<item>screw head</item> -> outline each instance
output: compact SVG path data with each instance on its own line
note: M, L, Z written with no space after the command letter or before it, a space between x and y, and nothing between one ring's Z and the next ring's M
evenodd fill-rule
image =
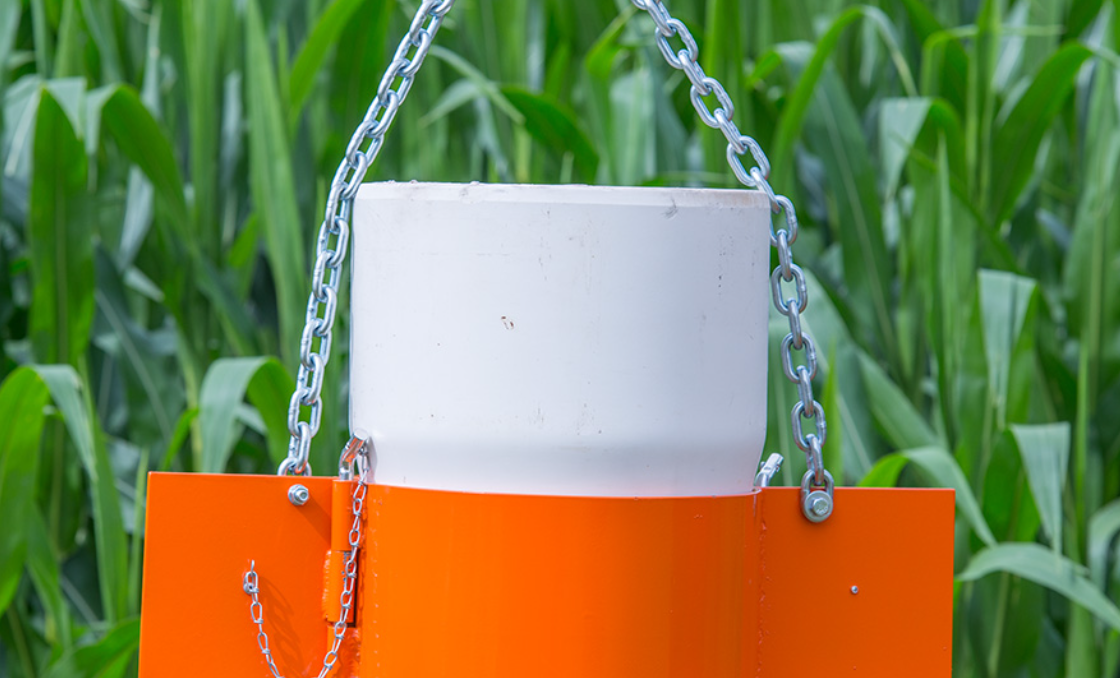
M309 499L309 490L301 484L293 484L288 491L288 498L291 503L296 506L303 506Z
M854 585L853 585L850 590L853 595L855 595L859 593L859 587Z
M814 491L805 496L803 505L806 518L813 522L821 522L827 519L831 515L833 508L833 503L832 499L827 492L821 491Z

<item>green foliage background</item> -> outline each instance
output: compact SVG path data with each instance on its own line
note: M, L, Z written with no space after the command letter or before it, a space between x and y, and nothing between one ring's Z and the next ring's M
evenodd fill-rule
M970 677L1120 677L1120 219L1120 56L1120 6L1105 0L881 0L860 6L833 0L672 0L671 9L697 31L704 69L722 79L737 104L735 120L771 153L774 187L794 198L803 227L796 254L812 275L810 323L825 364L819 388L829 415L828 465L850 485L950 485L958 490L954 675ZM0 0L0 676L119 676L135 671L145 473L152 469L270 473L285 449L285 416L308 286L309 252L332 172L416 3L409 0ZM719 134L697 124L682 76L666 67L651 40L652 24L622 0L458 0L369 179L731 186ZM326 421L311 455L315 469L330 470L345 437L345 346L338 342L327 378ZM785 483L798 479L804 467L786 429L794 391L771 362L769 447L786 455ZM778 321L771 326L772 345L785 333Z

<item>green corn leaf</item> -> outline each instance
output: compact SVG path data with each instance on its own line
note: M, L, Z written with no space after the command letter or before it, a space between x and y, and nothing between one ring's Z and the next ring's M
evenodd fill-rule
M0 421L5 422L0 429L0 515L11 518L0 532L0 615L5 610L15 594L28 549L28 523L23 517L35 511L34 492L37 482L40 439L44 423L44 408L49 398L49 390L32 369L20 368L10 374L0 385Z
M875 361L862 353L859 364L868 398L868 405L874 421L888 442L893 446L900 449L927 447L939 444L938 437L920 413L915 409L906 396Z
M867 143L854 106L834 68L825 68L804 121L804 137L811 148L822 160L831 192L835 199L835 210L830 216L830 223L834 225L833 236L841 242L843 273L848 293L847 300L861 328L873 328L873 335L891 361L895 361L898 348L892 320L890 285L893 269L886 249L874 172L870 159Z
M577 175L582 181L591 182L595 178L599 160L598 155L572 113L543 96L534 94L522 88L507 86L501 88L501 93L522 116L526 129L534 138L559 156L569 153L573 154Z
M847 326L826 289L812 272L805 270L805 275L812 311L802 316L802 325L816 343L820 378L827 380L825 387L826 393L833 382L836 386L835 403L824 406L829 417L829 441L841 441L843 449L843 462L849 477L860 478L870 470L874 459L878 456L878 447L870 414L863 405L867 400L860 369L859 348L850 337ZM834 422L838 424L834 432L833 427Z
M336 42L335 53L327 91L329 111L337 129L322 130L327 135L322 150L329 159L329 171L333 171L345 150L351 132L363 117L378 88L382 75L391 57L387 45L392 40L392 48L396 46L396 37L390 37L395 25L393 19L400 8L397 4L380 0L366 0L357 11L360 20L350 21L345 25Z
M137 617L122 621L113 627L99 640L95 643L78 648L65 655L52 665L45 675L45 678L120 678L137 653L139 642L140 621Z
M931 98L897 98L884 100L881 104L882 108L879 130L879 149L881 161L880 175L885 179L886 193L890 197L896 193L903 168L920 131L925 124L927 115L933 102Z
M42 90L35 126L33 171L31 189L29 234L32 270L35 280L31 313L31 333L37 357L44 362L60 362L78 365L88 343L94 308L93 229L87 185L87 163L85 151L64 111L50 92Z
M22 9L19 3L7 2L0 6L0 95L2 95L7 79L7 67L1 66L8 63L8 58L12 50L20 23Z
M174 347L168 332L148 332L131 317L124 286L109 255L103 248L99 248L95 256L96 280L95 301L96 313L92 339L95 346L117 359L124 367L128 405L137 420L132 433L132 442L140 445L166 441L172 434L173 417L182 406L183 398L179 391L179 380L167 373L174 354Z
M184 239L189 239L188 226L189 221L183 182L175 157L175 151L157 122L134 89L126 86L121 86L114 89L101 108L101 124L125 155L142 170L166 206L177 230Z
M26 513L27 555L27 570L35 590L44 608L45 618L44 631L48 642L68 650L72 644L72 625L70 612L62 592L59 558L50 542L50 532L42 515L37 508L32 508Z
M173 463L190 435L199 414L198 408L190 408L180 415L167 448L159 464L159 472L165 472L171 471Z
M1037 544L1029 543L1006 543L993 546L973 556L965 570L958 575L960 581L974 581L992 573L1005 572L1018 576L1050 589L1083 607L1114 630L1120 631L1120 610L1085 575L1084 569L1072 561Z
M1034 368L1034 335L1033 320L1038 300L1037 284L1034 280L1001 272L981 270L979 277L980 314L983 322L985 351L988 369L989 391L995 399L996 427L1002 428L1010 421L1024 421L1030 394L1031 373Z
M1062 528L1064 520L1062 512L1062 501L1070 451L1070 425L1064 422L1044 425L1012 425L1011 430L1019 449L1031 489L1043 523L1055 552L1061 552L1063 547Z
M957 111L964 114L969 62L968 55L959 39L948 34L924 0L902 0L902 4L915 31L924 45L923 53L926 61L931 61L931 45L938 44L943 52L938 64L940 68L930 71L938 75L937 94L949 100ZM930 89L927 83L923 88L928 93Z
M943 447L931 446L901 452L885 457L878 462L873 472L876 482L895 481L901 468L895 471L895 467L900 463L894 459L902 458L920 468L933 482L935 486L955 489L956 494L956 504L961 513L976 534L985 544L992 546L996 544L996 540L984 517L979 504L970 486L967 478L956 461Z
M1071 38L1078 38L1099 14L1104 4L1104 0L1073 0L1070 4L1068 17L1065 23L1066 34Z
M803 68L800 63L791 64L800 71L796 86L784 108L776 129L771 157L774 174L771 183L780 191L788 191L793 182L793 148L802 130L802 126L825 68L848 28L860 18L869 20L889 44L891 50L896 52L893 23L878 8L863 5L850 8L837 15L811 50L811 57L805 62L802 56L810 47L801 43L782 45L780 50L787 57L796 55L795 62L804 62ZM911 92L916 92L909 71L904 69L899 73ZM905 67L905 62L895 61L895 65Z
M75 370L67 365L46 365L33 368L49 389L52 399L63 417L68 434L76 449L89 484L93 514L94 539L96 544L99 583L106 620L112 623L123 618L127 605L127 542L118 494L112 467L88 398L88 391Z
M1113 544L1116 538L1120 533L1120 499L1116 499L1098 510L1090 519L1088 529L1088 565L1092 581L1100 588L1104 590L1107 584L1108 576L1107 568L1111 551L1118 562L1120 562L1120 544L1113 550Z
M232 31L230 27L233 4L208 0L178 0L179 13L168 22L181 29L183 63L177 65L185 75L186 95L184 103L188 110L190 180L193 196L194 237L188 241L198 250L215 259L221 243L221 223L218 217L220 187L218 171L219 159L222 70L222 57L228 48Z
M894 453L880 458L871 469L859 482L858 487L869 487L888 488L897 486L899 476L910 460L902 454Z
M1049 58L997 132L993 141L993 165L991 219L998 223L1010 218L1025 187L1034 170L1036 156L1043 137L1062 107L1082 66L1091 55L1091 50L1077 43L1071 43L1062 47Z
M282 116L271 55L256 0L250 0L246 6L245 34L248 66L246 95L249 118L250 174L253 200L264 235L265 247L277 291L282 355L287 364L295 364L297 344L303 325L306 305L307 279L304 254L306 244L302 234L300 214L295 199L296 192L285 122Z
M313 87L330 49L336 45L340 35L365 0L333 0L319 17L313 29L296 56L289 79L289 101L288 124L290 131L295 129L304 105Z
M220 359L211 365L202 383L200 398L199 417L202 440L202 456L195 468L203 473L220 473L224 471L235 443L238 431L236 412L248 393L255 402L267 427L271 457L278 462L286 456L287 420L287 395L294 389L294 384L280 363L273 358L255 357Z
M1099 63L1093 78L1095 85L1089 95L1086 138L1094 140L1086 146L1083 169L1085 176L1078 198L1072 236L1064 267L1064 293L1068 306L1070 328L1082 341L1089 358L1089 397L1095 400L1104 385L1112 381L1120 371L1120 343L1115 340L1120 323L1120 277L1116 263L1120 256L1120 207L1116 200L1120 161L1120 113L1116 96L1116 69Z

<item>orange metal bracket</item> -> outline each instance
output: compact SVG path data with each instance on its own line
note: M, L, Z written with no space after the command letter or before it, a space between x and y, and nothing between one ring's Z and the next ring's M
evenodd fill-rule
M805 675L948 678L951 664L953 495L949 490L836 489L836 513L817 526L801 517L797 488L770 488L744 496L641 499L490 495L371 486L368 494L357 617L338 676L393 678L511 678L556 676L590 678L774 678ZM289 677L316 674L327 646L322 579L323 558L332 548L332 524L349 521L349 511L340 500L333 510L330 479L153 474L150 482L141 641L141 676L147 678L267 676L241 581L251 559L256 559L266 626L279 667ZM289 503L286 490L296 481L309 487L311 498L302 508Z

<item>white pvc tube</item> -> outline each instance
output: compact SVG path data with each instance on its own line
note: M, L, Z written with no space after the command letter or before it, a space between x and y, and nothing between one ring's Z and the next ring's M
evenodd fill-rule
M354 206L351 368L351 427L372 434L376 483L420 488L500 493L596 496L676 496L741 494L751 490L765 435L769 209L763 195L751 191L570 186L385 183L362 186Z

